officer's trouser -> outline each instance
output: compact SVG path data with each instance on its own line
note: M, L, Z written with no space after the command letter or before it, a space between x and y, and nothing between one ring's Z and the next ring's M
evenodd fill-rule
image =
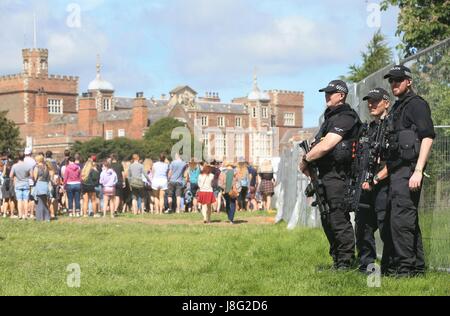
M336 267L348 267L352 264L354 259L355 245L354 231L350 219L350 215L343 202L345 194L345 178L333 171L326 174L322 178L325 188L328 204L330 207L330 212L326 218L322 218L322 225L330 245L330 254L332 257Z
M423 273L425 270L425 263L421 233L418 216L418 207L421 190L413 192L409 190L409 181L413 173L412 167L408 166L401 166L390 173L389 201L390 203L388 210L387 217L392 239L392 243L394 251L394 264L399 275L411 275L417 273Z
M367 267L375 262L377 255L374 233L379 229L381 239L384 245L381 266L382 272L387 271L392 261L392 245L390 235L390 231L386 229L385 221L389 187L387 181L382 181L371 192L364 192L361 203L369 206L369 208L360 208L355 217L356 227L355 226L356 240L356 245L358 252L358 257L361 271L367 271Z

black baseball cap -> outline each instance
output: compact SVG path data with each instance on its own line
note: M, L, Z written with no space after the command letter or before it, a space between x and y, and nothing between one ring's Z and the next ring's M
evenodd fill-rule
M385 90L381 88L376 88L370 91L369 91L368 95L363 98L364 101L371 99L378 101L383 99L389 101L390 99L389 93Z
M396 65L390 69L389 73L384 76L384 79L393 78L412 78L411 70L407 67L403 65Z
M348 90L349 92L347 85L344 81L340 80L334 80L330 82L327 87L320 89L319 92L324 92L328 93L335 92L342 92L346 94L348 94Z

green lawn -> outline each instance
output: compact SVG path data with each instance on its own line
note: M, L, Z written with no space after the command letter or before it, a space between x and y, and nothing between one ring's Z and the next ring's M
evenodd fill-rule
M16 220L0 219L0 295L199 295L203 296L228 295L408 295L450 295L450 274L431 272L422 278L404 279L382 278L381 288L368 288L366 277L356 272L337 273L325 269L331 264L323 232L319 229L300 229L288 231L285 224L272 225L268 214L248 214L238 213L236 218L244 221L237 225L227 224L225 214L212 218L220 221L209 225L204 225L199 214L166 215L162 216L126 216L114 219L63 219L50 223L20 222ZM81 268L81 288L69 288L65 282L69 273L65 270L70 263L78 263Z

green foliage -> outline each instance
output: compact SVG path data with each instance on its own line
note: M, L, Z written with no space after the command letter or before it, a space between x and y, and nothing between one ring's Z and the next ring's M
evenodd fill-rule
M153 159L157 159L159 157L160 153L164 153L167 157L170 156L173 146L181 140L181 136L179 139L172 139L172 133L176 128L183 127L187 125L173 118L167 117L169 118L164 118L158 121L154 124L150 126L144 136L145 146L145 150L148 156ZM194 145L199 140L195 140L191 130L190 132L191 136L191 153L193 153Z
M85 158L89 157L92 154L96 154L99 159L105 159L113 153L117 154L120 160L124 160L130 159L131 155L137 153L144 158L145 154L145 147L142 141L126 139L127 138L116 138L116 139L107 141L99 137L86 142L76 142L71 149L72 152L78 152Z
M143 140L133 140L125 138L118 138L107 141L100 137L86 142L76 142L71 149L73 152L77 152L86 158L95 153L99 159L106 159L110 154L114 153L118 154L119 160L130 159L131 155L136 153L143 157L155 159L159 158L160 153L164 153L169 158L173 147L181 139L171 139L172 131L178 127L183 127L186 125L173 118L165 118L158 121L149 128L144 136ZM193 150L194 142L191 138L191 150Z
M421 57L417 61L412 68L414 80L414 84L419 94L427 100L431 107L433 120L436 125L450 125L450 88L449 84L450 72L450 57L448 54L448 47L444 47L444 48Z
M0 114L0 127L1 125L0 134L0 152L10 152L12 153L18 150L22 149L23 145L20 138L20 133L19 129L14 122L10 120L6 117L8 112L4 111L3 110Z
M390 49L387 45L384 38L379 29L374 35L367 47L367 52L362 52L362 58L363 62L361 66L353 65L349 67L350 69L349 76L343 79L353 82L358 82L362 80L371 74L384 67L388 65L392 62L392 55Z
M423 97L430 105L433 121L436 126L450 126L450 88L449 84L450 72L450 57L448 53L448 45L441 45L441 46L419 56L416 61L411 67L413 74L413 85L419 95ZM430 158L428 161L427 172L432 178L425 180L424 189L422 196L426 207L432 210L438 209L442 203L446 204L449 198L448 192L450 192L449 179L450 162L448 148L448 139L450 136L450 129L446 128L435 128L436 136Z
M400 10L396 35L401 36L403 43L401 47L405 53L406 57L414 54L416 50L420 50L447 38L450 37L450 1L434 0L383 0L381 3L382 10L386 10L390 6L398 6Z
M146 151L149 156L153 159L158 158L160 153L164 153L166 156L170 156L172 147L180 140L171 138L173 130L178 127L184 127L185 124L175 119L171 118L164 118L151 125L144 136L145 146Z

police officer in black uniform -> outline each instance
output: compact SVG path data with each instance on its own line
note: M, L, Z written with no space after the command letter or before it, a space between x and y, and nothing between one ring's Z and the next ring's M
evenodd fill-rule
M312 162L316 163L319 170L319 177L325 186L326 201L330 209L325 220L322 216L322 225L330 245L330 253L334 262L333 267L339 270L347 270L352 267L355 257L355 238L348 208L344 201L348 177L351 171L352 151L352 142L357 139L361 122L356 112L346 102L348 91L347 85L342 80L334 80L318 92L325 92L327 108L324 114L324 121L317 136L310 152L304 156L300 165L301 171L307 174L308 164Z
M396 65L385 76L389 81L394 96L398 98L389 115L388 127L389 133L386 149L387 159L387 170L390 178L389 195L389 205L387 217L390 228L394 253L395 276L406 277L419 275L425 273L425 261L420 227L418 217L418 208L424 172L431 150L435 135L430 107L427 102L415 93L412 88L412 77L410 69L402 65Z
M355 220L356 244L359 262L359 268L361 272L368 273L372 273L373 265L377 257L374 233L379 229L381 238L384 244L381 266L382 272L388 270L392 260L392 248L390 234L385 225L385 218L386 214L389 182L388 181L388 176L383 157L376 157L381 160L377 162L378 166L372 183L365 182L362 186L364 190L361 199L361 204L365 207L360 207L355 216ZM376 144L377 141L382 141L382 137L385 135L385 121L390 105L390 97L388 92L381 88L374 88L362 99L368 103L368 108L373 121L369 123L366 133L363 135L368 146L363 146L363 150L374 150L373 146L381 146L381 144ZM380 139L376 139L378 133L382 136Z

